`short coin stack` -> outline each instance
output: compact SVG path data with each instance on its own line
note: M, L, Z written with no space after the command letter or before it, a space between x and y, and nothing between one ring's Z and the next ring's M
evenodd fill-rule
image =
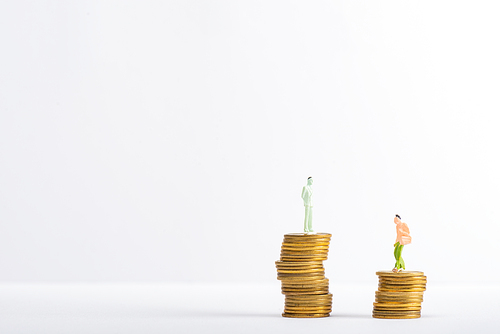
M285 234L282 245L280 261L275 261L278 274L278 278L282 283L282 292L285 296L285 307L283 315L285 317L307 318L328 317L332 308L332 294L329 293L329 282L325 275L323 261L327 259L331 234L325 233L317 233L311 234L299 233Z
M427 279L423 272L413 271L404 271L395 273L391 271L381 271L376 273L379 277L379 285L375 295L375 301L373 311L373 318L398 319L403 319L420 318L421 314L421 304L423 301L423 294L426 289Z

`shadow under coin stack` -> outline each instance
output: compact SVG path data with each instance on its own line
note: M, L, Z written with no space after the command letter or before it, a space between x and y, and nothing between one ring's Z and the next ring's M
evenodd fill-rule
M332 307L332 295L329 291L329 281L325 276L323 261L327 259L331 234L325 233L306 234L304 233L285 234L282 245L280 261L275 261L278 274L278 278L282 283L282 292L285 296L285 308L282 316L286 317L303 318L308 318L329 317Z
M379 282L378 291L376 291L375 301L373 311L373 318L394 319L403 319L420 318L421 314L421 304L423 301L423 294L426 289L426 284L427 280L423 272L413 271L404 271L396 273L389 271L381 271L376 273L379 277Z

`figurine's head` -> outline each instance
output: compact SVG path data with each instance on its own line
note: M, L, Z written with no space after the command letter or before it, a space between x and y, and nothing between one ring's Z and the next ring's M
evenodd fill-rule
M307 185L312 185L313 184L313 180L312 177L309 177L307 180Z
M401 218L400 216L396 214L394 219L394 223L396 224L401 223Z

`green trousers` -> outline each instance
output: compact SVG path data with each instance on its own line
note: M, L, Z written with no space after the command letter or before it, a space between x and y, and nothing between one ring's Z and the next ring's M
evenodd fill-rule
M402 256L401 256L404 245L401 245L398 241L395 245L394 254L396 260L395 267L397 270L404 269L405 269L405 264L403 259Z

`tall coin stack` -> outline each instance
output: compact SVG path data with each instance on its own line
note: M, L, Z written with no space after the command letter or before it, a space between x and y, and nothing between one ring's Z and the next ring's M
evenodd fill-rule
M285 234L282 245L280 261L275 261L278 274L278 278L282 283L282 292L285 296L285 307L282 316L286 317L303 318L329 317L332 307L332 295L329 291L329 281L325 276L323 261L327 259L331 234L325 233L306 234L304 233Z
M379 277L379 285L375 295L375 301L373 311L373 318L398 319L403 319L420 318L421 314L421 304L423 301L423 294L426 289L426 285L427 279L423 272L413 271L404 271L395 273L391 271L381 271L376 273Z

